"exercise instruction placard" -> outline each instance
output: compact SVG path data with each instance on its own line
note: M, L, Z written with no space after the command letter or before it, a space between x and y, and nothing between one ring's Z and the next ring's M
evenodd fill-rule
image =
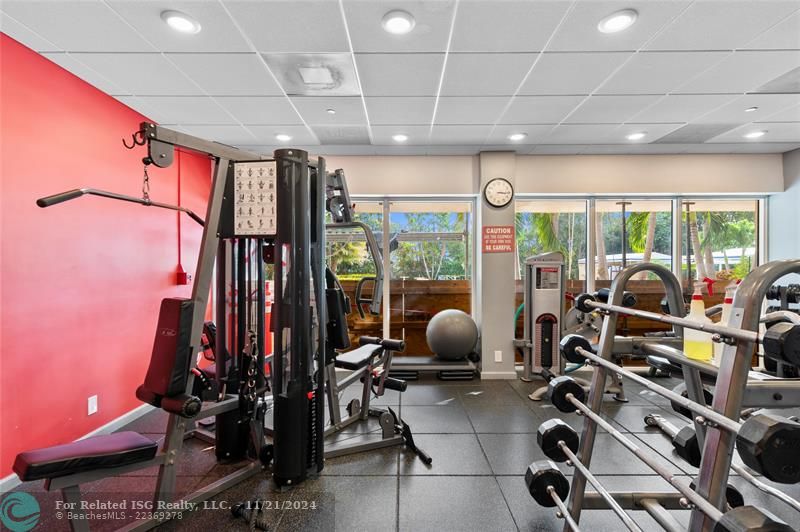
M244 236L259 235L276 235L276 161L236 162L234 168L234 227L235 234Z

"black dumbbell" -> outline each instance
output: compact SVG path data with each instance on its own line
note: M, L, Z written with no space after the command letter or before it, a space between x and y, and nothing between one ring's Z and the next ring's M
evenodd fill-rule
M699 442L693 427L688 425L678 429L659 415L655 414L650 414L644 417L645 424L650 427L656 427L671 439L672 444L677 454L692 466L699 467L701 462L701 451L699 447ZM742 494L733 486L729 484L726 489L726 499L730 507L735 508L744 505L744 499ZM694 490L694 482L690 485Z
M580 402L584 402L585 398L585 391L581 385L572 378L568 376L561 376L551 380L548 385L548 396L552 404L560 411L566 413L574 412L577 409L567 397L570 393Z
M800 423L778 416L766 414L756 414L746 420L739 431L736 438L736 445L740 457L745 464L774 482L789 484L794 484L800 482L800 437Z
M637 301L637 296L632 292L624 291L622 296L622 300L621 305L628 308L636 306ZM611 292L610 288L601 288L594 293L596 300L606 303L609 301L610 296Z
M689 419L693 419L694 415L692 411L685 407L671 400L671 408L677 413ZM688 393L684 383L680 383L672 390L683 397L688 398ZM713 395L709 390L704 387L703 392L704 400L706 405L711 405L713 402Z
M578 347L588 351L592 351L592 346L589 340L578 334L570 334L563 337L559 345L560 353L565 359L571 363L584 363L586 358L577 351Z
M525 475L525 482L529 492L533 499L540 505L544 507L552 507L557 506L548 489L552 487L556 494L562 501L565 500L569 492L569 483L565 476L551 460L534 462L528 466Z
M793 532L796 530L791 527L767 511L750 506L743 506L732 509L722 515L719 521L715 523L714 532Z
M537 431L537 441L539 446L547 457L557 462L566 462L568 459L558 442L563 442L573 453L577 452L579 444L579 438L577 432L570 426L561 419L551 419L542 423Z
M777 322L770 326L766 331L763 342L764 354L771 359L797 366L800 365L800 325L787 322Z
M658 428L671 439L671 442L677 454L692 466L699 467L701 462L701 453L698 440L694 429L690 426L685 426L679 429L667 421L662 416L655 414L648 414L644 419L646 426Z

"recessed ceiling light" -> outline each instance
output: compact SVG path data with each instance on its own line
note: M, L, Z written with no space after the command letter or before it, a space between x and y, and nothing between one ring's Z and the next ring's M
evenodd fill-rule
M285 134L278 134L274 137L279 141L284 142L286 142L292 139L293 138L289 135Z
M327 110L326 108L326 113L331 114L329 115L334 115L336 114L336 110L332 108L328 108Z
M762 131L755 131L748 133L744 135L744 138L751 139L755 139L759 138L763 136L768 132L764 130L760 130Z
M385 14L381 23L384 30L390 33L399 35L408 33L413 30L415 23L414 17L408 12L400 10L394 10Z
M516 133L510 134L507 138L512 141L518 141L522 140L527 137L527 133L523 133L519 132L521 133Z
M611 14L600 21L597 26L599 31L603 33L614 33L622 31L628 28L634 24L638 16L638 12L633 9L625 9Z
M757 106L752 106L754 107L750 107L744 110L744 112L753 112L759 109Z
M396 142L404 142L408 140L408 136L404 134L396 134L392 136L392 139Z
M646 132L637 132L629 134L626 137L627 139L633 141L640 140L646 136Z
M200 23L195 19L181 12L172 10L166 10L161 13L162 20L173 29L182 33L193 34L199 33L201 29Z

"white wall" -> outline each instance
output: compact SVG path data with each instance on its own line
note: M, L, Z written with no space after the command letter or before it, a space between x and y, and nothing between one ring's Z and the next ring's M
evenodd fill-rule
M516 156L515 180L517 193L536 194L682 193L776 193L784 190L781 154L754 154L750 155L610 155L588 156ZM429 195L474 194L479 193L479 156L332 156L327 158L328 169L345 168L351 195L402 195L425 194Z
M797 210L800 206L800 149L783 154L783 174L785 191L781 193L770 196L768 202L768 260L793 259L800 258L800 215ZM797 277L790 282L800 282Z

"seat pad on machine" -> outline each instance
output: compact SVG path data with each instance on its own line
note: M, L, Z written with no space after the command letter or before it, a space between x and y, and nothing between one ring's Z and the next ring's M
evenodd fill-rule
M356 370L366 366L370 359L383 348L379 345L375 344L367 344L356 349L343 353L338 354L335 360L335 367L350 370Z
M66 444L27 451L17 455L13 468L22 481L59 477L97 469L117 467L149 460L155 456L158 446L156 442L136 432L127 431L123 432L93 437Z

